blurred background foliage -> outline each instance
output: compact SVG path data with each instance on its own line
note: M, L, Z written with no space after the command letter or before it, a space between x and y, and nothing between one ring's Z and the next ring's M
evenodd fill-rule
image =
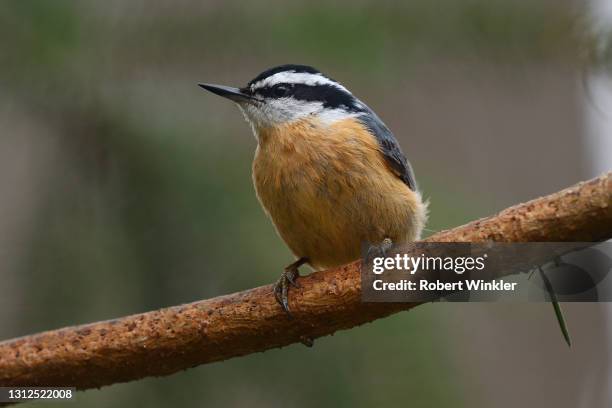
M47 329L110 318L237 291L271 282L292 258L257 203L249 176L255 140L235 107L201 92L195 84L202 81L241 85L267 67L288 62L313 65L341 81L372 106L394 130L416 170L422 190L431 201L429 232L455 226L513 203L566 186L585 177L585 160L576 153L581 125L575 96L578 79L610 53L594 33L583 4L553 1L465 0L350 2L129 1L5 0L0 5L0 158L4 175L0 179L0 241L2 290L0 336L7 338ZM414 406L477 406L483 397L468 390L483 372L463 366L456 347L458 321L447 305L435 304L318 341L313 349L297 346L197 368L166 378L145 380L78 394L78 406L395 406L404 399ZM561 339L546 308L545 343ZM485 358L474 352L469 358Z

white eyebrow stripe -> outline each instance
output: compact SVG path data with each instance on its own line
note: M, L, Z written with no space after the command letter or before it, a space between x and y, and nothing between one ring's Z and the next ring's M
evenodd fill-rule
M280 72L259 81L250 87L254 89L273 86L280 83L301 84L310 86L319 85L330 85L349 93L350 93L347 89L338 83L326 77L319 73L315 74L309 73L300 73L292 71L287 71L283 72Z

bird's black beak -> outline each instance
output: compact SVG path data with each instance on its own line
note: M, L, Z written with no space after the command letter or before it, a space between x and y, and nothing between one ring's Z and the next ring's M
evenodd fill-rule
M201 83L200 82L199 86L215 94L229 99L233 101L238 103L248 101L253 99L253 97L243 92L241 89L227 86L211 84Z

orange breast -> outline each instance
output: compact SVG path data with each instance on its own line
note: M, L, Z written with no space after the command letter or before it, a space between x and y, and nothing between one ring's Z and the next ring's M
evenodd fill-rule
M397 242L417 239L425 222L425 208L418 193L413 192L391 171L379 149L377 140L355 119L347 119L328 125L312 120L304 120L273 129L260 129L258 135L260 141L253 164L253 178L258 198L275 225L279 234L296 256L309 258L314 267L319 268L336 266L359 258L362 245L379 244L386 236Z

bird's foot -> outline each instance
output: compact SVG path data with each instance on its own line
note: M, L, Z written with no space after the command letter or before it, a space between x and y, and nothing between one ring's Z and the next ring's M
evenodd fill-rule
M393 241L387 237L381 243L377 245L370 245L367 251L365 260L367 264L376 257L386 257L387 251L393 247Z
M290 318L292 315L289 307L288 298L289 285L299 289L301 287L297 280L299 277L299 267L307 262L307 258L301 258L286 267L274 287L274 293L277 301Z

